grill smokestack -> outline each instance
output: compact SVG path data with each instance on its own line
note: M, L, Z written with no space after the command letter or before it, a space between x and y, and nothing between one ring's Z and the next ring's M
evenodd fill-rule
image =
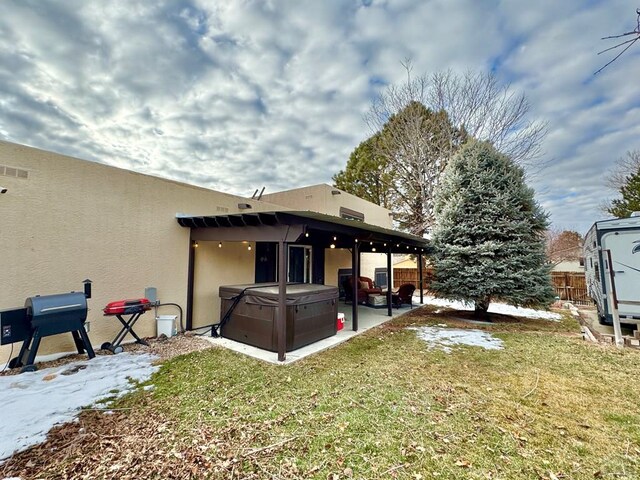
M92 282L90 279L86 279L83 281L84 287L84 294L87 299L90 299L92 295Z

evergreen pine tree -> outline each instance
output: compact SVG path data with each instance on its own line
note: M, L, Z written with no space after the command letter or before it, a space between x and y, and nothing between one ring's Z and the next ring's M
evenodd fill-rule
M477 316L485 316L491 301L498 300L521 306L546 305L553 301L554 294L550 279L549 266L546 262L544 233L548 225L547 215L535 200L533 190L526 185L523 170L507 157L495 150L490 143L470 140L448 164L436 196L435 208L436 224L432 239L434 251L432 258L435 275L431 288L439 297L474 303Z
M618 218L624 218L629 217L632 212L636 211L640 211L640 169L637 172L627 177L626 178L625 184L620 187L619 191L622 198L615 199L611 202L611 206L607 209L608 213Z

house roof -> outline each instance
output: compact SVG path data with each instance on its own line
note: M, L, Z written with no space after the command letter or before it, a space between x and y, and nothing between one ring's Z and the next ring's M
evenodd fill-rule
M428 240L411 234L361 222L309 211L276 211L249 213L202 216L178 216L177 220L180 225L192 229L192 238L215 239L217 231L221 239L272 241L280 240L282 232L286 231L286 241L301 243L325 243L328 247L331 243L337 248L349 248L357 238L360 245L360 251L375 251L397 253L427 253L430 249Z

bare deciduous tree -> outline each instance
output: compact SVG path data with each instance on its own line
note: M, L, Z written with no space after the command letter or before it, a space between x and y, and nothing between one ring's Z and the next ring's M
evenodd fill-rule
M532 162L541 155L541 144L547 132L547 125L543 122L529 120L530 104L524 93L517 93L508 85L501 85L493 73L473 72L457 75L450 70L432 75L431 86L428 90L427 106L437 111L442 109L448 112L453 124L463 128L472 137L491 142L496 149L521 165L529 167L533 166Z
M625 156L622 157L617 160L614 170L609 173L606 178L606 185L613 190L617 190L626 183L628 177L640 171L640 150L632 150L626 152Z
M380 135L381 140L375 143L374 154L388 174L392 208L400 227L418 235L424 234L434 223L433 205L434 193L446 164L469 136L491 142L497 150L524 166L531 167L540 154L542 140L547 133L546 123L529 120L530 105L524 94L516 93L507 85L501 85L493 73L467 73L460 75L448 71L431 75L413 76L411 61L403 62L407 77L404 83L389 86L374 101L364 119L374 135Z
M594 73L594 75L598 74L615 61L640 39L640 7L636 11L636 26L634 30L615 35L604 37L601 40L605 40L627 38L627 39L613 46L599 52L598 55L624 47L615 57Z
M617 160L613 169L605 178L605 183L607 187L616 192L618 192L621 187L625 185L630 177L640 172L640 149L627 151L625 155ZM610 215L611 206L611 200L602 203L599 207L602 213Z
M545 233L546 239L546 249L548 261L554 266L559 264L564 261L578 261L582 255L583 239L581 235L577 232L569 230L550 229Z
M499 151L525 167L532 167L534 160L540 157L542 142L547 133L547 123L528 119L531 106L524 93L517 93L508 85L501 85L496 76L489 72L467 72L463 74L456 74L450 70L429 75L413 76L411 62L407 61L403 65L407 73L407 81L400 85L391 85L374 101L365 119L372 132L379 131L392 115L402 110L411 102L418 102L435 112L446 111L451 122L455 127L462 129L469 135L480 140L488 140Z

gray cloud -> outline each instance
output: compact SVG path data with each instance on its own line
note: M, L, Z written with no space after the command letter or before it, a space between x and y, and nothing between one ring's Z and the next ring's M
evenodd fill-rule
M532 104L532 118L548 121L551 132L544 146L547 167L530 180L555 224L584 230L601 215L597 208L608 195L601 177L629 149L640 148L640 91L634 82L640 65L640 49L631 52L595 78L592 73L608 60L595 54L606 46L599 38L633 26L633 10L625 0L510 2L466 0L339 1L325 2L273 1L211 2L207 0L142 2L121 0L109 2L4 0L0 24L0 134L4 139L247 196L264 184L271 191L324 182L345 165L351 150L369 134L362 118L374 96L386 85L405 79L399 62L411 56L416 74L443 70L494 69L501 79L527 94Z

